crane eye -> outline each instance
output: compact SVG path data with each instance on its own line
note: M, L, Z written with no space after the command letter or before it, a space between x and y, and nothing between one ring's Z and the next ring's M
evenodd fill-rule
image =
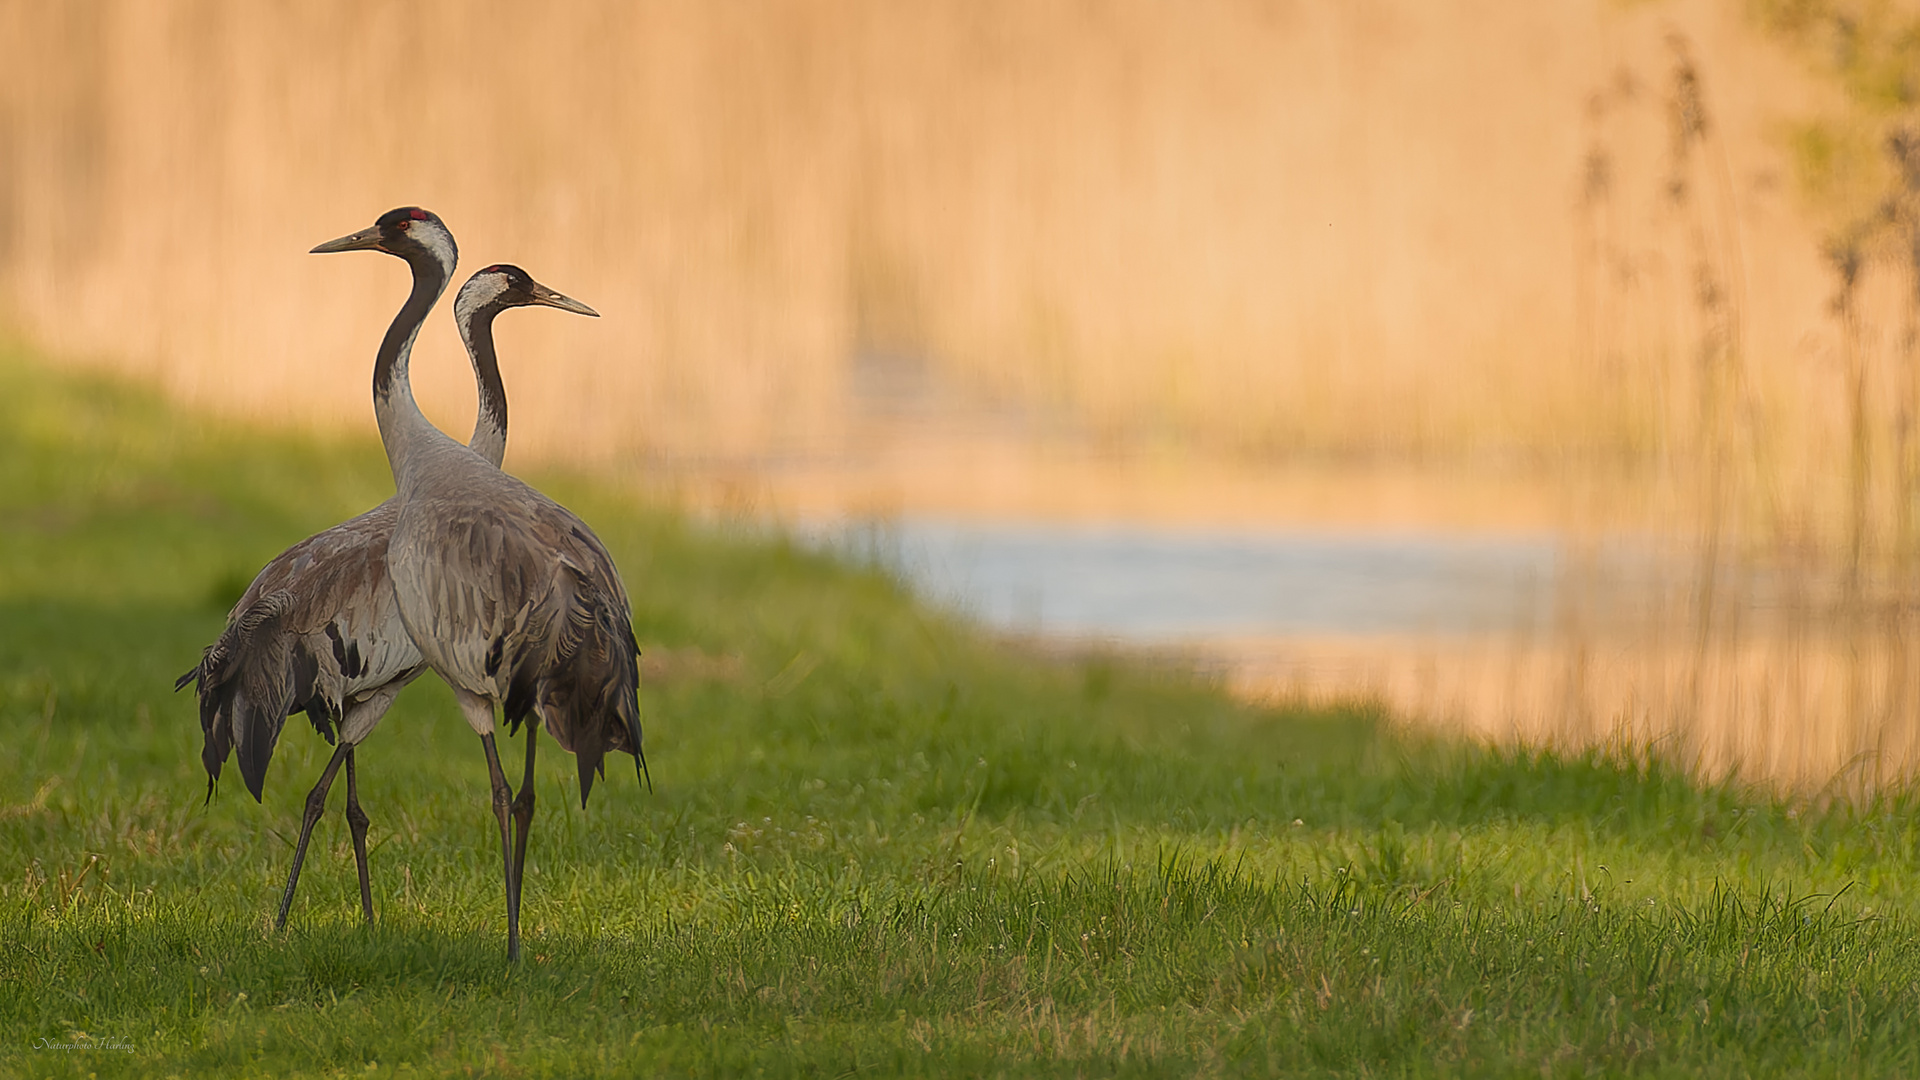
M411 220L403 219L397 223L397 228L402 231L409 231L411 224Z

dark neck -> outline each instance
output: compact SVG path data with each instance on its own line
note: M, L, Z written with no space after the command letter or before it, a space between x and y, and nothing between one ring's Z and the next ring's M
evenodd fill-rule
M449 271L437 260L423 253L406 257L413 274L412 290L407 300L390 325L379 349L373 375L373 392L377 404L385 403L391 397L396 381L411 395L408 379L408 360L413 342L433 306L448 284Z
M373 381L374 410L396 485L397 495L404 501L418 480L417 456L422 448L440 442L459 445L430 425L413 398L408 368L412 346L428 313L446 286L452 270L452 257L443 264L430 253L419 251L406 256L414 275L412 292L390 326L377 356Z
M474 451L498 466L503 461L508 425L507 398L497 359L492 323L501 308L487 306L474 313L466 325L460 327L475 373L478 395L478 408L474 430L469 445Z

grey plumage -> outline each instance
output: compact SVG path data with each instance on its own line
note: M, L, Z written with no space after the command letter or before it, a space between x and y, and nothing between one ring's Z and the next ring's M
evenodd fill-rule
M236 749L243 780L259 801L267 767L286 717L303 710L319 733L339 748L312 794L279 918L284 922L311 829L343 754L349 780L349 807L367 917L372 918L364 855L364 816L358 809L352 752L378 723L403 687L424 670L424 660L401 621L388 573L387 549L398 515L398 503L391 498L370 511L294 545L263 568L229 616L227 627L195 668L176 681L176 689L196 682L204 737L202 759L209 776L209 795L229 754ZM592 310L539 284L516 266L494 265L474 274L455 301L456 321L473 367L480 400L471 447L496 468L504 455L507 409L491 332L492 318L511 307L541 304L592 315Z
M404 324L409 311L433 300L421 283L450 273L456 254L450 236L434 215L414 207L385 214L372 228L321 246L315 251L379 250L405 258L415 271L416 292L390 330L376 359L373 382L375 411L397 488L398 513L388 551L388 565L400 616L427 663L452 686L467 722L480 736L489 767L493 806L500 826L508 910L508 954L517 960L520 889L534 803L533 769L538 728L544 725L578 760L583 806L608 750L633 752L638 776L644 777L638 709L638 654L627 595L607 550L578 517L431 426L413 400L408 371L413 334ZM516 796L505 780L494 740L496 704L512 730L526 722L526 776Z
M225 629L197 666L178 680L176 688L196 683L204 740L202 756L211 789L231 751L236 749L242 778L257 801L262 797L266 770L286 717L302 710L326 741L358 744L373 729L399 690L425 667L400 618L387 573L387 544L397 517L398 506L390 499L360 516L301 541L267 564L231 612Z
M438 481L403 504L393 543L394 581L401 614L430 665L465 698L470 694L500 705L510 733L532 714L563 748L576 755L583 807L609 750L634 754L639 769L641 748L637 703L638 669L628 596L603 545L583 522L547 497L508 474L447 467ZM462 700L473 724L475 702ZM491 722L473 725L484 736Z

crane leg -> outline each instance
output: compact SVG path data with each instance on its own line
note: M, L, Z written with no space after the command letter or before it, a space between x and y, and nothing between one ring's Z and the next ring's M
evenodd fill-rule
M349 745L345 759L347 794L345 813L351 831L357 867L364 919L369 926L373 921L366 839L369 823L369 819L361 807L358 799L354 749Z
M518 911L514 902L517 895L517 886L509 824L511 790L506 780L497 752L493 732L487 732L481 739L488 764L492 791L492 805L500 827L505 875L505 888L508 905L508 960L517 963L519 956Z
M530 718L526 725L526 758L523 782L512 804L511 810L515 825L513 891L510 902L513 923L517 925L524 880L524 865L530 827L535 811L534 772L538 724Z
M293 899L313 828L324 812L325 801L331 785L343 762L348 760L352 750L350 745L342 741L338 746L318 781L307 797L300 836L297 843L291 870L276 919L275 930L284 929Z

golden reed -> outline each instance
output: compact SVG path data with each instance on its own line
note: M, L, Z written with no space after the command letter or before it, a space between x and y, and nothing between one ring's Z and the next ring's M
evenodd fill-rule
M1720 3L1665 4L1655 18L1609 3L1221 2L586 2L555 8L473 0L226 2L0 1L0 300L15 328L64 355L87 355L155 377L184 398L263 416L363 422L365 360L397 288L397 269L308 259L306 246L402 201L432 205L460 235L469 266L515 260L608 314L594 325L528 318L504 325L519 455L729 459L841 449L857 357L907 357L929 365L952 394L1037 406L1101 440L1157 439L1259 457L1646 458L1674 436L1691 309L1670 212L1622 189L1582 217L1583 161L1602 136L1620 174L1661 153L1659 34L1677 19L1704 52L1736 171L1754 366L1780 409L1801 420L1809 334L1823 335L1824 273L1768 131L1806 80ZM423 345L423 394L444 413L471 407L451 334L442 326ZM1619 76L1629 84L1621 105L1595 122L1590 100Z

